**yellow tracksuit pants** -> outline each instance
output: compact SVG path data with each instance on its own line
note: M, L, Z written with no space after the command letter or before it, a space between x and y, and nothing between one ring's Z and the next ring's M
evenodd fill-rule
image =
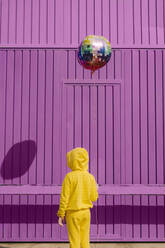
M66 213L66 222L68 233L70 244L70 248L90 248L90 223L91 215L90 208L86 208L88 209L74 210L67 210Z

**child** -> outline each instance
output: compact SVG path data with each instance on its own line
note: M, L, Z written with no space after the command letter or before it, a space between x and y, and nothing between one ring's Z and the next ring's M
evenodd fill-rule
M91 215L90 210L93 206L92 202L96 201L98 198L98 191L97 193L98 186L95 180L95 178L92 174L88 172L88 163L89 159L87 150L85 148L77 147L67 153L67 165L72 171L66 174L62 184L59 211L58 209L57 215L59 218L58 224L63 225L65 214L66 214L66 221L69 238L70 244L70 248L86 248L90 248L89 235L90 237L90 221Z

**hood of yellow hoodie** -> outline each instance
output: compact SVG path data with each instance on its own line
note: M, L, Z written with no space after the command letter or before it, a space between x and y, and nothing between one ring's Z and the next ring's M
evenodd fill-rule
M84 171L88 171L88 164L89 158L87 150L84 148L78 147L71 150L72 151L67 152L67 166L73 171L77 170Z

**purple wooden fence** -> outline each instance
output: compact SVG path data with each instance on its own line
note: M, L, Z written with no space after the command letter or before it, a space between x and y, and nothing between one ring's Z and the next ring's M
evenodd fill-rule
M99 184L113 183L118 184L123 183L130 184L164 184L164 102L164 50L113 50L112 57L108 65L99 70L91 78L91 73L80 66L76 58L76 50L30 50L12 49L6 50L0 49L0 72L1 76L0 85L0 110L1 116L0 143L1 173L0 184L61 184L64 176L69 170L66 164L66 151L72 147L82 145L88 149L90 157L89 171L94 174ZM164 241L164 196L100 196L92 211L91 230L91 240L134 240ZM55 195L36 196L28 195L0 195L0 209L0 241L57 241L68 240L66 227L60 228L57 222L56 212L59 204L59 196ZM96 220L96 205L98 215Z
M132 46L139 47L154 47L152 46L164 47L165 41L165 5L163 0L23 0L0 0L0 42L1 46L20 46L25 47L29 46L60 47L77 47L82 39L89 34L103 35L111 41L113 47L128 47Z

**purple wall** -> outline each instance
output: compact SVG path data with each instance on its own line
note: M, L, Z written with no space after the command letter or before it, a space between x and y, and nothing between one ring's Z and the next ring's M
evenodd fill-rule
M0 180L2 184L61 184L65 174L69 170L66 164L66 151L75 146L82 145L88 149L90 156L89 171L94 174L99 184L139 183L144 184L164 184L163 153L164 131L164 89L163 85L164 59L164 50L113 50L112 57L108 65L97 71L91 80L91 73L81 67L77 61L75 50L4 50L0 50L1 95L0 101L1 123L0 155L2 167ZM91 232L91 240L164 240L164 196L100 196L92 211ZM58 208L59 196L17 196L19 195L9 196L0 196L2 212L0 218L0 240L51 241L68 240L66 226L62 229L58 226L55 214ZM32 143L24 144L24 140L30 140L34 142L37 148L37 153ZM96 220L96 211L95 207L98 203L98 224ZM28 164L31 157L34 158L32 164Z
M50 184L61 185L64 176L69 170L66 163L66 151L75 146L83 146L88 149L90 158L89 171L94 174L99 184L164 184L164 94L164 71L165 59L164 48L164 6L164 1L130 0L95 0L91 1L73 0L67 1L23 0L0 0L0 7L0 76L0 113L1 117L0 140L0 184ZM165 220L164 201L164 196L112 196L100 196L92 211L91 228L91 240L130 241L165 241L164 228ZM55 195L29 195L0 195L0 241L59 241L68 240L66 225L62 228L58 225L56 213L59 205L59 196ZM101 69L96 71L92 78L90 71L83 69L78 62L76 56L76 49L80 41L87 34L101 34L110 39L112 46L112 56L110 62ZM96 204L98 216L96 220Z

